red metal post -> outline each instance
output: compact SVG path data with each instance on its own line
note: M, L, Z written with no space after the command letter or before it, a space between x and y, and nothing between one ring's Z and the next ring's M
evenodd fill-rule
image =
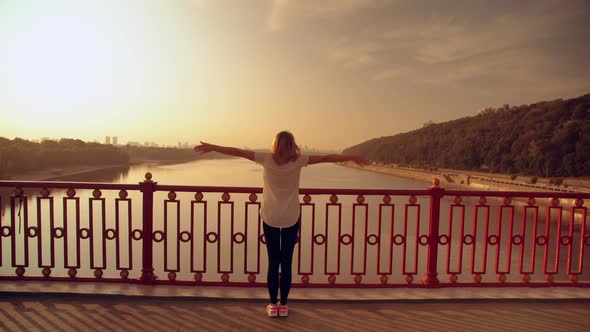
M143 209L142 232L142 272L140 278L140 282L144 284L153 284L156 278L157 278L154 273L153 260L153 194L157 183L151 180L152 174L148 172L145 176L145 180L139 183L140 185L140 190L143 194L142 201Z
M430 204L429 233L427 264L427 271L422 280L423 284L427 287L440 287L440 283L437 277L437 261L438 255L439 233L440 209L440 205L441 199L445 190L439 187L440 180L434 178L433 182L433 186L429 188Z

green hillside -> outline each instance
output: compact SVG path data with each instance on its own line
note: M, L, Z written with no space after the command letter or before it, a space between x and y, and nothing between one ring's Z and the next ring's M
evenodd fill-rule
M347 154L362 154L374 161L426 168L439 167L470 170L483 169L495 172L545 176L590 176L590 93L580 97L567 100L558 100L514 107L504 106L498 109L490 108L482 110L478 115L437 124L429 124L420 129L392 136L376 138L343 150Z

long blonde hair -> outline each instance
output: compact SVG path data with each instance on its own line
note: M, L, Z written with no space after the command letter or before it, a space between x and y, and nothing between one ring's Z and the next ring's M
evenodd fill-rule
M288 131L280 131L276 136L272 144L272 154L273 158L277 164L281 165L291 161L297 160L300 155L300 149L297 145L294 137L292 133Z

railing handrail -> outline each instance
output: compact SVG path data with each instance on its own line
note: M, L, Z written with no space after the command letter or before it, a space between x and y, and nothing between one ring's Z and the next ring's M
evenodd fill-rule
M0 180L0 187L39 188L67 189L71 188L80 189L109 189L140 190L140 184L118 184L99 182L74 182L70 181L66 182L58 181L14 181ZM335 194L352 195L428 195L429 191L425 189L345 189L323 188L300 188L300 194L327 195ZM256 193L262 193L262 187L220 186L204 186L182 185L162 185L156 184L153 191L201 192Z
M553 192L544 192L522 191L492 191L470 190L458 190L446 189L443 196L472 196L479 195L489 197L525 197L548 198L552 198L556 197L563 198L590 198L590 193L575 193Z
M0 187L71 189L69 188L83 189L140 190L140 184L118 184L102 182L46 181L26 181L0 180ZM475 195L490 197L530 197L551 198L555 197L566 198L590 198L590 193L541 192L533 191L499 191L477 190L463 190L445 189L444 196L477 196ZM300 194L323 195L337 194L352 195L428 195L430 190L424 189L349 189L327 188L300 188ZM262 187L217 186L168 185L162 185L156 184L154 190L159 191L200 192L221 192L240 193L262 193Z
M324 195L339 194L346 195L428 195L430 191L423 189L397 189L393 190L389 189L343 189L321 188L300 188L299 193L301 194ZM167 191L190 192L218 192L241 193L262 193L262 187L242 187L220 186L201 186L179 185L155 185L155 191Z
M68 189L72 188L79 189L111 189L115 190L119 189L130 190L140 190L140 184L118 184L102 182L78 182L70 181L66 182L56 181L24 181L4 180L0 180L0 187L27 188L40 188L63 189Z
M511 204L511 200L504 200L504 205L500 207L498 225L509 223L509 242L503 239L504 246L508 245L509 251L507 261L511 262L511 251L513 246L521 246L520 253L520 273L525 284L529 283L531 274L535 273L534 267L524 269L523 256L526 250L529 254L532 249L531 263L535 258L535 250L544 250L544 262L543 271L548 284L554 284L554 275L558 273L559 250L560 246L570 246L562 250L568 250L568 265L567 269L571 283L577 285L578 275L582 273L582 262L585 246L590 246L590 234L586 234L586 214L588 209L583 200L590 198L590 193L537 192L531 191L497 191L475 190L459 190L447 189L439 187L439 179L434 179L432 187L421 189L351 189L319 188L301 188L299 193L304 195L302 205L311 210L312 220L310 225L312 238L309 243L311 250L311 272L300 271L303 285L313 287L309 282L309 275L313 275L314 258L314 247L324 245L324 275L328 276L329 285L334 285L336 279L335 275L340 274L340 250L341 246L351 245L350 253L351 257L350 270L350 275L354 275L355 287L365 287L362 283L362 276L366 274L367 246L377 245L377 274L381 274L378 284L370 285L377 288L388 283L388 275L392 274L393 246L403 247L403 261L401 265L408 284L412 283L414 277L418 272L418 246L427 246L427 254L426 275L421 279L424 286L429 287L441 287L437 276L442 272L438 266L439 254L447 244L447 273L452 284L456 283L457 275L463 273L460 265L463 261L461 257L463 248L473 245L471 261L471 272L474 276L475 283L479 285L482 280L482 275L487 273L486 268L487 250L493 250L496 245L496 273L502 285L506 279L506 274L511 274L509 266L506 271L499 270L498 265L500 261L500 239L506 230L502 233L499 226L497 232L493 232L489 236L490 217L489 212L491 208L484 199L480 199L478 204L474 204L473 230L464 232L466 228L465 212L469 203L461 204L461 196L465 197L530 198L550 198L547 206L547 216L551 216L553 210L559 212L557 232L551 235L548 222L544 232L537 233L538 213L538 206L534 199L526 201L534 210L534 216L532 220L533 233L528 233L534 243L531 248L526 249L524 243L527 220L525 216L529 207L524 207L522 222L522 231L513 233L515 206ZM16 278L23 278L25 268L29 267L28 258L28 244L30 239L36 238L39 257L41 257L42 241L48 237L52 244L51 255L54 255L53 242L57 239L66 237L69 225L71 225L69 234L79 243L75 246L78 256L76 263L68 263L65 257L64 265L68 269L68 274L72 280L76 275L76 269L80 268L80 239L90 239L89 249L91 253L91 268L95 269L94 276L101 279L103 274L102 269L106 268L106 261L103 256L103 262L93 267L94 237L98 234L99 247L104 251L102 255L106 255L106 240L116 240L116 245L119 245L119 236L129 237L128 250L131 258L132 246L131 241L141 241L142 261L140 282L147 284L153 284L157 282L154 272L154 245L158 242L164 242L164 271L168 273L169 282L174 283L180 266L179 259L181 242L190 243L191 247L191 272L195 273L194 278L195 282L205 284L209 283L215 284L211 281L202 281L203 274L206 270L206 252L208 244L216 243L217 249L217 256L218 274L222 274L220 283L229 285L229 274L233 273L233 245L244 243L244 261L247 256L246 243L248 228L247 223L253 218L248 218L248 208L253 206L256 210L261 206L256 195L250 195L245 203L244 231L234 231L234 203L230 199L230 194L262 194L262 187L206 186L178 185L161 185L151 180L152 175L147 172L145 181L134 184L122 184L98 182L26 181L0 180L0 188L15 188L14 194L9 197L10 211L10 224L0 227L0 251L2 247L2 237L11 237L12 259L12 267L15 267ZM87 227L80 224L80 199L76 195L75 190L68 190L67 194L68 198L63 200L64 212L64 220L61 226L54 225L53 204L53 199L50 195L50 189L95 189L88 203L90 211ZM328 270L328 206L340 205L337 209L338 217L337 221L338 235L336 242L338 253L338 268L336 272ZM229 234L227 229L222 232L230 237L231 248L230 253L231 258L230 269L221 268L220 262L221 234L221 204L230 204L230 211L231 217ZM196 206L203 211L202 235L203 249L203 268L194 268L192 264L194 252L193 246L195 242L197 231L194 227ZM180 220L180 199L177 199L175 192L196 192L195 199L190 201L190 228L181 231ZM101 189L110 190L120 190L119 197L115 199L115 228L106 228L105 198L101 198ZM474 262L476 255L475 243L477 238L476 227L478 223L478 213L482 213L485 217L484 221L485 231L484 246L483 270L476 267ZM345 231L342 235L342 203L338 203L338 195L350 196L358 195L356 202L352 204L352 214L351 235ZM369 222L368 213L369 203L365 201L362 195L372 196L383 195L383 204L378 205L378 220L378 231L369 232L367 226ZM23 188L42 188L37 199L37 223L28 224L27 200L23 201ZM311 202L310 195L332 195L326 205L324 231L315 228L315 202ZM451 237L457 238L451 231L451 226L458 223L460 227L462 239L457 242L461 251L458 270L449 268L451 253ZM127 198L127 190L137 191L141 193L141 204L142 208L140 229L132 225L131 208L131 198ZM207 201L203 199L202 193L223 193L219 200L212 197L213 205L218 207L217 222L217 228L208 229ZM169 192L168 199L164 201L163 226L154 228L154 192ZM389 196L409 196L408 203L402 204L403 218L403 233L394 231L394 214L395 204ZM561 230L563 210L558 199L552 200L551 198L571 198L575 199L572 203L572 210L569 227L569 235ZM422 201L418 204L416 196L430 197L429 204L430 210L427 234L423 233L418 226L421 222L420 213ZM580 244L576 244L580 251L580 259L575 263L572 259L572 254L574 247L574 220L579 217L581 211L581 230L578 235ZM41 201L49 199L50 208L49 223L49 230L40 228L41 216ZM17 221L17 201L23 205L25 234L18 237L15 232ZM16 240L24 241L26 261L23 266L15 263ZM389 256L385 256L389 261L389 270L380 268L381 239L388 239L383 245L389 244ZM248 274L248 283L240 281L235 282L231 285L254 285L256 281L256 275L260 273L259 265L255 271L247 269L248 264L244 263L244 273ZM123 222L118 211L119 205L127 207L128 235L119 235L119 226ZM415 254L413 259L415 267L406 269L406 249L411 247L406 242L411 236L414 240L413 245ZM31 279L40 278L50 278L51 270L54 266L54 256L51 256L51 264L43 263L43 259L39 258L39 267L42 268L43 277L31 277ZM260 214L257 219L258 229L254 229L254 234L258 236L254 243L258 256L258 266L260 262L260 243L264 243L260 233ZM410 208L416 216L416 232L411 235L407 234ZM177 267L167 267L167 250L177 250ZM354 252L364 254L363 266L362 270L355 270L353 260ZM130 262L128 267L120 267L117 260L117 270L121 271L119 281L128 280L129 272L132 268ZM550 236L554 241L558 241L555 258L548 258L549 242ZM441 229L440 222L442 212L449 214L448 233ZM102 228L95 228L93 209L95 203L99 205L102 210L102 216L95 220ZM65 218L68 202L75 205L75 218ZM176 209L176 230L167 226L169 222L173 223L174 217L169 220L167 211L172 211ZM171 247L167 247L168 231L178 233L174 237L170 237L175 245ZM364 231L355 236L356 222L364 223ZM441 206L442 198L456 197L454 204L444 201L445 207L443 212ZM390 231L382 231L382 222L390 224ZM382 208L391 213L390 218L382 217ZM364 217L356 218L359 211L364 211ZM453 222L453 212L459 216L456 222ZM508 215L507 219L502 219L502 214L505 210ZM563 206L569 205L569 201L563 200ZM547 263L555 264L555 268L551 269ZM355 243L359 238L361 242L355 248ZM582 283L583 287L589 287L590 283ZM68 255L68 250L64 249L64 257ZM117 259L119 259L119 250L117 246ZM578 271L572 270L572 266L576 269L576 264ZM75 228L73 234L71 231L71 227ZM56 280L64 277L56 276ZM159 205L162 199L158 197ZM46 215L42 220L48 220ZM20 204L18 217L20 218ZM167 283L163 280L158 283ZM0 254L0 267L2 256ZM45 238L40 235L45 233ZM155 216L161 219L163 216ZM64 243L69 240L63 239ZM133 261L129 257L129 262ZM34 198L33 194L29 197Z

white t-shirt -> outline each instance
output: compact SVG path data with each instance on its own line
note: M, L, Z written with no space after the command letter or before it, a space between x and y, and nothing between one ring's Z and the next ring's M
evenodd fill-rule
M299 198L299 184L301 168L307 165L309 160L309 155L300 155L296 161L287 163L279 166L274 160L271 153L259 152L255 152L255 162L263 166L263 196L260 213L264 222L270 226L282 228L289 227L295 224L299 218L300 211Z

